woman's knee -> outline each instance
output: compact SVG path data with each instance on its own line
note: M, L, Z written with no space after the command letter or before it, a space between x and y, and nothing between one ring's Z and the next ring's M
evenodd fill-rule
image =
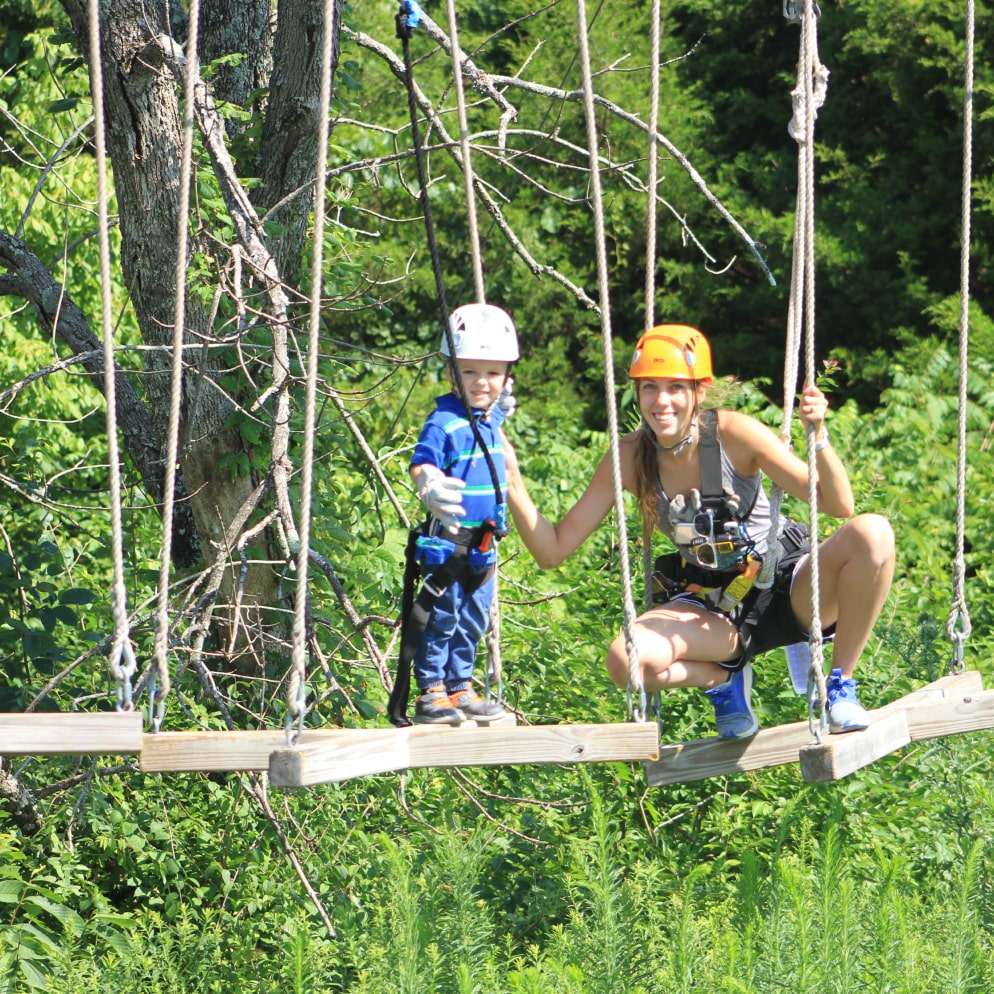
M895 550L895 538L893 529L888 519L877 513L864 513L848 522L861 545L863 554L882 565L894 560Z
M626 639L621 635L614 640L609 647L606 660L606 667L609 677L616 686L622 687L627 686L629 679L629 660Z

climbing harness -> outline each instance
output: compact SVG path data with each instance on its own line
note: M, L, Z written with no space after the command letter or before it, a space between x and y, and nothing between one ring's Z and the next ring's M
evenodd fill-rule
M654 603L663 603L681 594L695 594L703 597L722 591L714 607L723 614L730 615L752 589L759 572L762 561L744 527L757 496L743 509L740 497L724 485L717 431L717 411L709 409L700 412L698 419L700 428L701 492L690 507L673 515L673 541L694 556L692 563L681 550L657 558L651 579Z
M429 622L435 603L453 583L459 583L467 594L472 594L496 574L496 563L491 563L489 569L481 569L495 534L491 521L475 532L470 540L480 539L474 546L463 541L448 541L429 534L427 524L410 531L405 556L405 572L402 596L400 648L395 682L388 704L388 718L397 727L408 727L412 723L407 715L407 706L410 695L412 664ZM465 538L461 533L456 539Z

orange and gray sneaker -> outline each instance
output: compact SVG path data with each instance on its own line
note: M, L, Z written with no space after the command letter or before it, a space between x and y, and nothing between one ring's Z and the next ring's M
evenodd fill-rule
M486 700L468 688L449 693L449 699L454 706L469 719L485 724L506 716L506 712L497 700Z
M427 690L416 698L413 718L413 723L456 725L462 724L466 717L460 709L454 705L448 694L443 690Z

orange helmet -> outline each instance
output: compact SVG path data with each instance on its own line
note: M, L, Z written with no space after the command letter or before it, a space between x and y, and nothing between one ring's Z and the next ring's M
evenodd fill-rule
M698 330L690 326L677 324L663 324L655 327L641 336L637 343L629 371L630 377L637 378L685 379L711 381L712 369L710 347L704 335Z

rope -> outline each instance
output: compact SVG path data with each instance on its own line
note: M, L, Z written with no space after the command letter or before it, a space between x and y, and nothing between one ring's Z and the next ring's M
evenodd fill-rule
M801 41L799 61L800 94L794 91L795 115L792 125L793 136L799 143L799 183L797 227L800 232L803 299L806 386L815 383L815 259L814 186L814 124L818 108L823 101L828 72L819 63L817 49L817 22L813 0L805 0L801 29ZM814 446L815 428L807 425L808 494L811 574L811 620L809 638L811 660L809 678L809 723L812 733L819 742L827 720L827 699L823 666L822 629L820 614L820 589L816 452ZM820 724L816 728L814 716L816 702L820 713ZM816 100L816 79L821 82L820 101ZM795 263L794 276L798 274Z
M964 98L961 209L960 303L959 326L959 370L956 522L956 545L952 605L947 621L947 634L953 644L952 672L963 672L963 643L970 635L971 627L965 594L965 571L966 419L968 367L971 205L972 169L972 136L975 12L973 0L967 1Z
M170 404L165 462L161 550L152 663L154 676L149 688L151 729L154 733L160 729L170 685L167 651L169 630L169 591L176 469L178 453L185 333L186 277L194 119L193 115L194 91L199 74L198 41L200 0L191 0L189 11L189 35L186 45L186 69L184 79L184 103L181 124L182 140L177 227L174 322L170 391Z
M117 685L117 709L124 711L133 710L132 679L137 665L130 637L126 589L124 576L120 465L116 415L116 372L114 352L110 262L105 112L100 35L99 0L88 0L89 59L94 110L94 135L97 164L98 236L101 283L101 309L110 493L111 529L111 548L113 568L112 595L113 638L108 663L110 673Z
M486 303L471 154L458 32L457 18L454 0L447 0L447 10L454 84L456 97L466 196L467 216L474 283L477 303ZM499 576L496 570L494 576L494 592L488 612L489 622L486 640L488 656L488 664L486 674L486 696L501 701L503 694L503 670L500 646Z
M634 720L645 721L647 709L646 692L643 683L633 634L636 621L631 582L623 488L621 473L618 422L616 407L609 297L609 277L606 250L598 155L598 137L596 127L585 1L577 0L577 17L589 159L591 191L599 288L599 305L605 375L605 390L608 415L614 502L619 534L619 551L624 603L625 634L629 665L628 708Z
M648 126L648 171L647 182L648 190L646 236L645 301L644 331L649 331L655 325L654 312L655 286L657 201L656 190L658 179L658 152L657 135L659 108L660 64L660 0L652 0L651 16L650 99Z
M469 228L473 275L477 302L485 304L484 286L474 190L474 178L472 170L460 51L456 12L454 0L447 0L448 25L450 34L454 84L456 96L466 195L467 219Z
M658 183L658 147L656 133L658 127L660 70L660 0L652 0L651 13L650 99L648 123L648 162L647 185L648 190L646 228L645 305L644 331L649 331L655 324L654 309L655 295L656 241L657 206L656 188ZM643 528L643 573L644 607L647 611L652 605L652 589L651 580L653 569L652 540L654 530L646 521Z
M306 707L306 658L308 638L309 598L308 577L317 385L320 357L321 294L323 266L323 236L325 221L326 172L332 78L331 66L334 37L336 0L324 0L323 9L318 151L315 169L314 224L303 446L301 469L300 545L296 552L297 585L295 598L291 664L287 682L287 712L285 727L289 744L294 744L302 733Z

